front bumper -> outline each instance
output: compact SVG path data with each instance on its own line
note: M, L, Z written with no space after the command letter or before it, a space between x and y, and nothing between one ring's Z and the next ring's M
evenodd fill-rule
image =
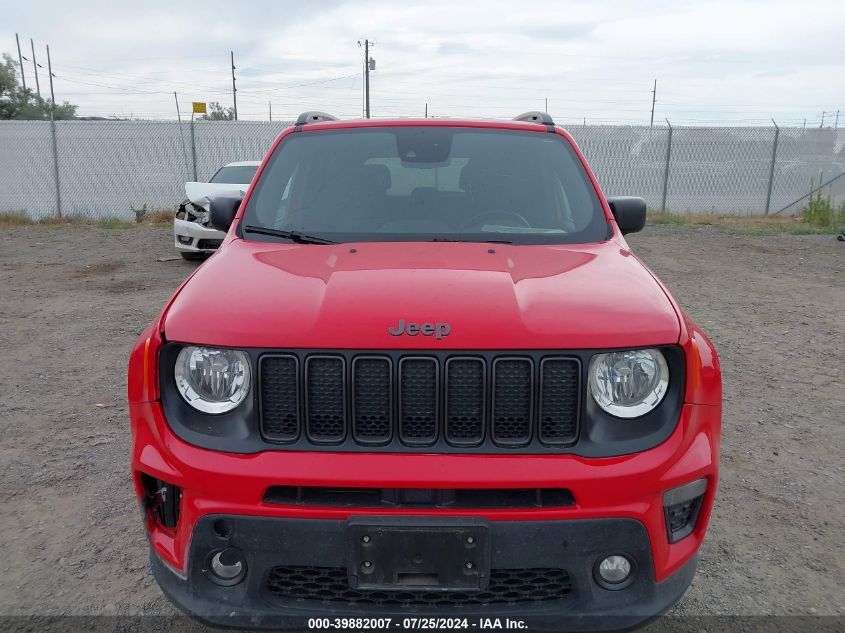
M174 218L174 245L177 250L181 252L194 253L213 253L217 247L209 248L204 247L210 240L213 243L218 243L226 237L226 233L221 231L216 230L195 222Z
M403 617L416 608L416 615L443 616L449 608L468 617L494 616L500 607L406 607L353 604L287 603L266 595L267 572L272 566L306 564L339 568L347 562L337 543L351 517L384 517L398 521L411 516L441 520L468 517L489 522L491 530L491 569L557 564L572 576L572 593L560 602L535 605L502 605L502 616L531 619L535 630L561 630L560 617L572 618L573 628L615 629L635 626L666 609L683 594L694 573L696 553L704 537L716 489L720 416L720 407L684 404L676 430L656 448L630 455L595 460L571 455L464 455L336 453L269 451L252 454L229 454L198 448L179 439L169 428L158 401L130 404L133 439L132 465L137 494L143 497L142 473L178 486L182 492L179 519L174 529L160 526L151 512L145 513L155 575L165 592L184 610L216 624L239 626L304 627L303 617L395 614ZM566 487L574 495L575 505L557 508L441 509L396 509L299 506L265 502L265 491L272 485L422 488L493 488ZM216 587L201 570L209 548L221 546L208 526L218 516L234 524L232 543L248 555L249 577L236 587ZM709 482L693 532L675 543L669 543L663 509L664 492L702 478ZM599 588L590 575L596 558L615 549L636 558L637 581L621 592Z
M694 556L682 568L660 583L655 583L649 538L642 524L630 519L605 519L573 521L495 521L486 523L491 541L490 567L494 575L506 575L506 591L490 582L488 604L454 602L429 591L347 591L325 571L347 569L347 521L311 519L279 519L217 515L200 519L193 535L187 579L177 575L151 554L153 573L166 595L181 609L215 626L306 630L315 619L328 619L329 627L352 628L341 625L344 618L391 618L390 629L408 630L415 627L408 620L435 618L466 620L468 629L478 628L484 618L520 620L528 631L595 630L618 630L636 627L668 609L682 596L693 578L697 560ZM210 554L224 547L235 547L244 554L247 572L243 581L234 586L221 586L210 580L205 564ZM635 564L634 580L624 589L615 591L602 588L593 579L595 561L613 553L625 553ZM520 578L548 570L565 570L569 582L556 584L554 594L534 582L534 592L520 585ZM282 582L272 582L274 568L283 568ZM229 534L223 537L215 527L224 521ZM448 526L449 518L438 522Z

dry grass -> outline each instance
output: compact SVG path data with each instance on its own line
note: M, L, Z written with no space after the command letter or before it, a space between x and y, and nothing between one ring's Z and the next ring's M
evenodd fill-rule
M141 223L144 224L150 224L154 225L169 224L173 222L175 210L163 209L161 210L155 210L149 212Z
M105 229L128 229L137 226L164 226L172 223L175 210L164 209L146 211L138 220L134 221L113 216L95 220L91 218L76 216L53 217L34 220L23 213L17 212L0 213L0 229L7 229L19 227L36 225L43 226L94 226Z
M35 223L24 214L16 212L11 212L9 213L0 213L0 228L24 226Z
M767 215L727 215L707 213L665 213L653 211L649 211L646 223L656 225L688 225L713 226L733 233L744 234L789 234L796 235L819 234L832 234L837 233L842 229L836 226L822 227L806 222L799 216Z

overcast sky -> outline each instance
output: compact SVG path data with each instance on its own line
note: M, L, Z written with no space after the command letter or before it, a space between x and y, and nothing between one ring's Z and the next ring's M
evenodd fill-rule
M527 110L545 108L564 124L649 123L653 79L658 79L655 122L752 125L768 124L773 116L780 125L819 125L823 110L827 126L841 107L845 127L845 1L833 0L734 2L730 1L604 0L565 2L354 1L196 2L14 2L0 0L0 49L17 58L15 32L20 33L27 85L35 87L29 38L35 41L42 95L49 95L44 44L51 45L56 97L79 105L79 115L175 118L174 90L185 112L193 100L232 103L229 50L235 51L239 119L268 119L271 101L273 118L287 119L306 109L320 109L344 117L361 116L363 53L356 43L366 37L376 42L370 53L378 65L371 76L372 116L423 116L426 102L431 116L509 117Z

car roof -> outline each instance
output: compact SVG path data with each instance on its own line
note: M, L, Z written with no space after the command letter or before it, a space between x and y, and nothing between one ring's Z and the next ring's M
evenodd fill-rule
M539 122L496 119L468 118L432 117L425 118L421 117L412 118L392 117L388 118L363 118L313 121L303 125L303 129L320 129L358 127L376 127L383 126L387 127L407 125L422 126L474 127L508 129L547 130L547 125Z

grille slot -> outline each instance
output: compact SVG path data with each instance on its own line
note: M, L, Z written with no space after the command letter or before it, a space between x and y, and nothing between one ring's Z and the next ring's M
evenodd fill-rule
M299 365L297 357L289 355L262 356L260 363L260 397L262 405L262 428L265 438L278 442L293 442L299 437Z
M399 369L400 397L399 395L400 423L399 434L402 442L411 445L431 445L437 440L438 414L438 392L439 374L437 361L433 358L419 357L407 357L400 360Z
M483 359L460 357L448 358L446 365L446 417L445 434L448 442L455 445L477 445L483 440L484 434L485 400L485 365Z
M527 444L531 438L531 428L533 385L533 364L530 359L518 358L499 358L493 362L493 391L492 438L497 444L517 446Z
M306 427L309 438L316 443L333 443L343 441L345 434L346 384L344 359L340 357L326 356L312 356L307 358L305 365L306 381Z
M272 568L269 573L266 588L271 596L281 599L301 601L316 601L324 603L348 603L405 607L474 606L496 604L526 604L547 602L565 599L573 590L569 573L562 568L491 569L488 589L478 592L457 592L378 590L358 590L350 587L346 567L285 566Z
M567 507L575 504L574 497L569 489L557 488L479 489L371 488L304 486L271 486L265 493L263 501L268 504L356 508L436 508L441 509L534 508Z
M577 439L580 380L580 366L578 360L570 358L546 358L541 361L540 370L539 439L544 443L564 445L573 443Z
M381 357L358 357L353 361L352 370L353 386L352 390L353 400L352 410L353 432L356 441L364 444L371 443L385 443L391 439L392 419L392 366L389 358Z

